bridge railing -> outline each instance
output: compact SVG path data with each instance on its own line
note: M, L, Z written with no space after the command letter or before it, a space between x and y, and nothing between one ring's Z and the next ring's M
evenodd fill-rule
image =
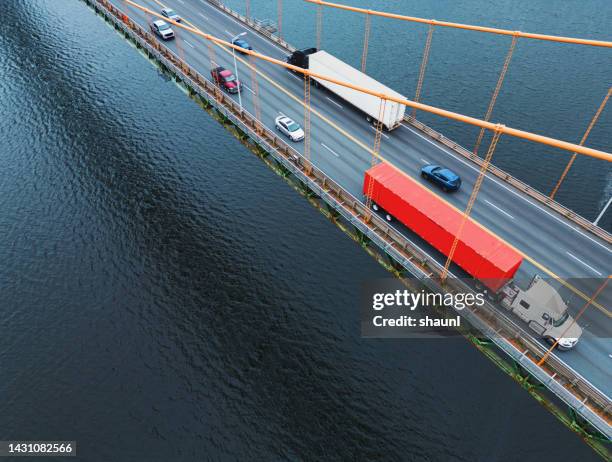
M608 243L612 244L612 234L541 192L494 165L490 163L487 171L506 183L555 212ZM410 116L406 116L404 120L420 131L443 144L480 168L483 163L483 159L472 152L423 123ZM227 6L221 0L206 0L211 4L245 24L249 27L282 47L290 53L296 50L292 45L261 27L253 20L235 11Z
M248 112L242 108L216 85L163 45L150 33L132 20L107 0L84 0L105 16L117 29L122 31L182 81L187 88L216 107L218 111L247 133L270 153L277 162L293 174L347 221L428 287L435 291L444 290L451 293L473 293L473 288L457 278L448 278L443 287L440 282L443 267L383 219L370 211L363 202L351 194L324 172L311 163ZM579 413L603 434L612 439L612 430L610 426L612 405L609 398L594 387L583 377L564 363L556 355L550 355L542 368L537 364L547 350L528 333L504 315L500 309L487 302L482 306L459 312L471 324L489 338L528 372Z

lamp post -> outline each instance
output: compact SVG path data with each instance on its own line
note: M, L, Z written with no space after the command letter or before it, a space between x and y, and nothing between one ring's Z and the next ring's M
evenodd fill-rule
M237 65L237 62L235 54L235 50L236 49L232 48L232 52L233 58L236 77L237 81L239 82L238 89L238 96L240 109L241 113L243 109L242 104L241 92L239 76ZM239 38L246 35L247 33L246 31L239 34L232 38L231 42L233 45L235 41Z

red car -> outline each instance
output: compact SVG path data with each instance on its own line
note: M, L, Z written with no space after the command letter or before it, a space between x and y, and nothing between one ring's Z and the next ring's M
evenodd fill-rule
M242 90L242 85L236 78L232 72L222 67L217 67L212 70L211 74L213 81L219 85L225 90L230 93L237 93Z

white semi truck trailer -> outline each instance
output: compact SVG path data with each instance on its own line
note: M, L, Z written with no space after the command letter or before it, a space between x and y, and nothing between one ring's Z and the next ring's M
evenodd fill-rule
M374 92L381 93L403 99L407 98L365 74L326 52L315 48L297 50L286 59L288 63L335 79L368 89ZM314 81L349 103L364 113L369 121L380 121L386 130L392 130L400 125L404 117L405 106L396 102L387 100L381 118L381 99L375 96L318 78L312 77Z

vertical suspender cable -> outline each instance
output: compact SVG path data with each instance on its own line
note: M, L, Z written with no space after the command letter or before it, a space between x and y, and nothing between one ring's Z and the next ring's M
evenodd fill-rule
M361 70L364 74L366 70L366 65L368 52L369 42L369 38L371 26L371 17L369 11L365 16L365 23L364 40L362 56L361 65Z
M277 0L277 14L278 18L277 23L278 33L278 37L282 39L282 26L283 8L283 4L282 0Z
M606 104L608 100L612 94L612 87L610 87L607 93L591 121L580 142L580 146L584 145L592 129L596 123ZM562 183L567 175L577 156L577 152L574 152L571 157L569 161L561 175L556 185L552 191L549 197L553 200L557 193Z
M316 19L316 46L317 50L321 50L322 25L323 27L322 20L323 10L323 6L319 4L318 6L317 4Z
M251 80L253 88L253 104L255 111L256 122L257 126L256 129L257 133L261 133L263 131L261 121L261 110L259 98L259 88L257 76L256 63L257 59L251 55L248 57L250 58Z
M307 162L306 169L306 173L309 175L312 169L311 156L311 135L310 131L311 123L311 111L310 96L311 84L309 75L304 75L304 132L305 136L304 143L304 156Z
M517 41L519 36L517 31L513 37L507 54L502 69L488 107L484 120L488 122L490 120L495 104L503 83L512 57L516 46ZM481 128L480 132L474 147L473 154L478 155L479 148L484 137L485 129Z
M435 20L431 20L425 45L424 50L422 61L419 73L419 77L416 90L415 97L415 102L420 102L420 97L424 78L429 56L434 28ZM416 115L417 111L414 107L412 113L412 118L416 120Z
M466 208L463 214L463 218L457 231L447 258L441 277L443 284L447 277L449 268L451 263L464 227L469 217L474 204L495 150L502 133L503 125L497 124L493 137L486 156L480 169L477 179L473 188Z
M250 19L251 15L251 7L250 0L246 0L245 16Z
M383 123L382 123L385 112L386 104L386 100L381 97L379 107L379 116L375 128L375 135L370 167L375 166L378 162L382 137ZM371 218L371 213L372 201L371 197L374 185L373 177L369 177L369 181L367 186L366 201L366 207L368 211L368 215L366 217L366 222L369 222Z

